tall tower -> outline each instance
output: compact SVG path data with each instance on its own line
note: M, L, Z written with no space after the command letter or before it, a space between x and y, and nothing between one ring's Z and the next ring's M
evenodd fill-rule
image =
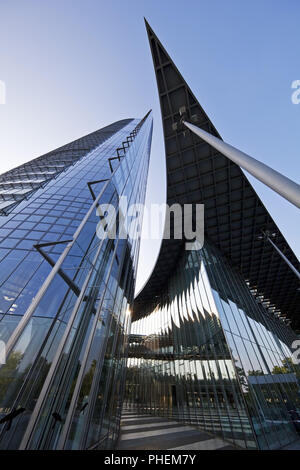
M119 232L120 197L126 197L128 204L144 203L152 133L152 119L150 111L143 119L128 119L119 121L27 163L2 175L0 181L1 216L0 221L0 339L6 350L6 362L0 368L0 449L71 449L110 448L117 437L122 399L128 335L131 320L130 309L133 297L140 240ZM105 217L110 207L115 209L115 219Z
M201 428L231 441L240 447L270 449L279 448L297 439L296 430L291 420L291 410L300 410L300 369L292 360L293 342L297 337L289 325L299 331L299 299L298 278L269 243L263 241L262 232L267 230L276 236L276 242L296 269L298 261L278 228L239 166L232 162L201 139L180 126L180 115L183 109L187 119L216 137L220 137L217 131L148 23L146 23L159 94L165 143L167 178L167 204L204 204L205 222L205 242L203 248L185 251L185 240L169 239L163 240L155 267L148 281L135 300L129 352L126 392L126 400L139 409L197 425Z

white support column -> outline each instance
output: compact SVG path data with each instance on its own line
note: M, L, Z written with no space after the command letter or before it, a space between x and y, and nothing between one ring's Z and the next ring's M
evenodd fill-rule
M283 175L261 162L239 150L191 123L182 120L183 124L194 133L221 153L227 157L252 175L275 191L283 197L299 208L300 208L300 185L299 185Z
M273 242L269 237L270 236L266 236L266 238L278 253L284 260L297 277L300 279L300 274L298 271L287 258L281 251Z

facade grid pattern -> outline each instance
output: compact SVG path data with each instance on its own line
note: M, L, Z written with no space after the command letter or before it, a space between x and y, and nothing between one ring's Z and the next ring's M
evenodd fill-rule
M155 302L145 307L144 314L132 323L129 347L128 368L126 386L126 405L144 412L160 415L198 425L202 429L213 433L233 442L240 447L268 449L280 448L297 439L297 434L289 414L291 410L300 411L300 367L293 364L291 344L297 337L289 327L268 313L253 297L246 283L238 272L233 269L213 245L207 241L203 249L189 252L184 252L173 274Z
M111 448L118 435L126 360L127 337L130 326L130 307L133 297L140 239L128 233L126 237L119 237L119 226L114 239L109 236L110 227L103 221L103 206L112 205L118 216L120 196L126 196L129 204L144 202L152 132L152 116L148 113L143 120L126 120L112 125L111 135L97 131L96 139L100 144L32 194L28 200L21 201L8 216L2 217L0 230L1 272L0 300L1 304L0 338L8 347L6 363L0 370L0 449L58 449ZM138 219L132 223L138 225Z

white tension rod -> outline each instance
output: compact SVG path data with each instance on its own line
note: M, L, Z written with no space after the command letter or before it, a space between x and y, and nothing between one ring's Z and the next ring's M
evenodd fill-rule
M300 185L261 162L239 150L227 143L207 132L197 126L186 121L182 120L181 122L190 130L225 156L245 170L293 204L300 209Z

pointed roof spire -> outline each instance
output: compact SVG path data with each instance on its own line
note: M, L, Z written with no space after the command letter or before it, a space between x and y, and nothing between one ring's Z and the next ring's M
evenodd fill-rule
M193 115L197 115L198 119L197 125L218 137L221 138L218 132L197 100L173 61L153 30L146 19L144 18L154 65L157 80L158 92L159 92L162 109L162 115L167 105L162 97L169 89L178 89L172 94L175 96L169 104L168 115L173 114L176 122L179 120L179 107L185 107L190 118ZM202 125L201 126L200 117L202 121Z
M259 243L257 237L263 231L268 230L272 233L276 233L276 241L292 264L298 267L298 261L288 244L243 172L239 167L194 134L188 132L180 126L181 116L184 112L186 120L195 122L197 126L220 138L220 136L146 19L145 23L150 44L157 83L160 102L165 144L167 177L167 204L203 203L205 207L205 235L240 272L249 283L250 288L254 286L270 303L293 320L293 327L300 328L300 321L298 279L284 262L265 244ZM165 239L162 243L159 255L154 269L146 285L136 298L134 306L134 315L138 316L147 310L157 295L163 292L169 278L175 271L178 261L184 247L185 240Z

